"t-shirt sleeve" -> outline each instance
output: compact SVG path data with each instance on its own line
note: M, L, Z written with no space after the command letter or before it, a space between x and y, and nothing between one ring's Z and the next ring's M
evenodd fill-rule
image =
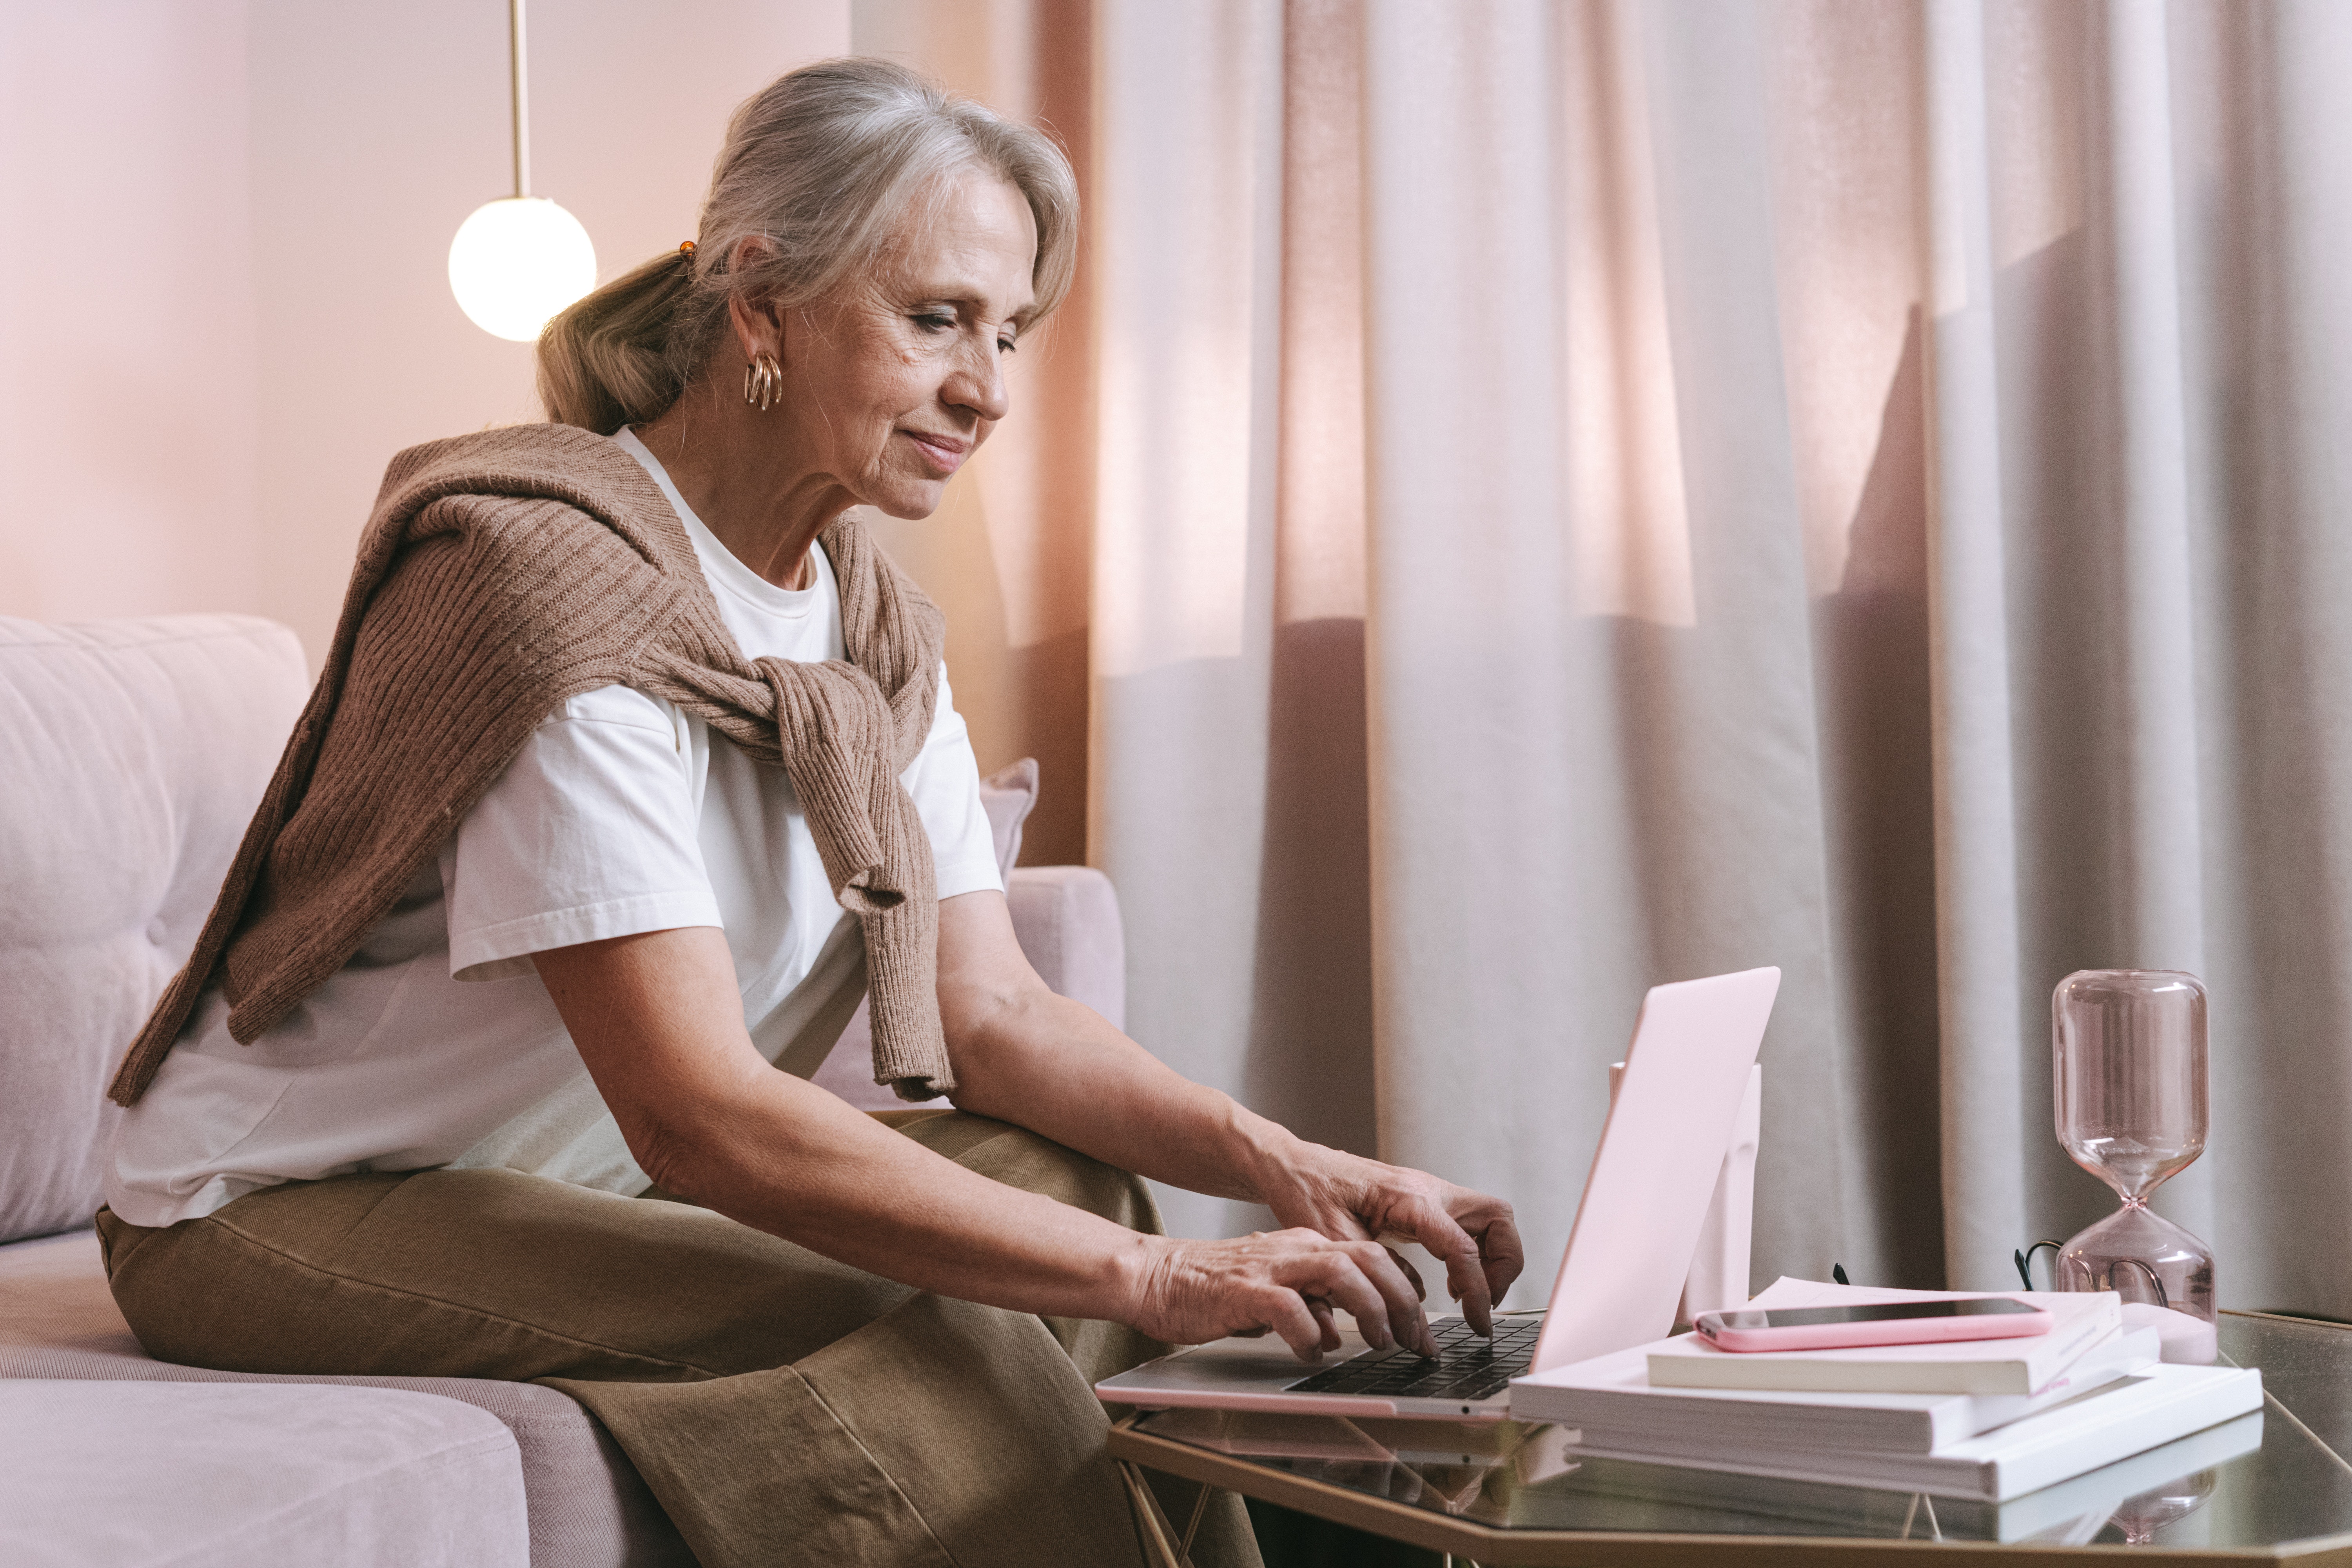
M1004 885L996 862L993 837L980 797L977 767L965 723L954 708L946 671L942 665L932 728L921 752L901 776L928 830L935 860L939 898L943 900L975 890L1003 890Z
M501 979L532 973L530 954L581 942L673 928L722 924L701 856L682 728L671 709L628 687L610 686L576 697L535 729L504 773L466 815L442 851L452 975L460 981Z

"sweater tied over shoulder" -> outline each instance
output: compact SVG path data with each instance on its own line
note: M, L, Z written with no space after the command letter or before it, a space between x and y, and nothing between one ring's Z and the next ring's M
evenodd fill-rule
M233 1037L250 1044L343 965L537 726L571 696L621 683L678 704L753 757L786 769L836 896L861 921L871 976L875 1076L907 1100L929 1100L954 1089L936 1000L937 883L928 834L900 779L931 729L945 631L941 613L845 513L820 535L839 584L846 663L746 659L723 621L682 522L641 465L608 437L551 424L507 427L417 446L394 458L364 533L329 655L187 963L168 985L108 1089L117 1104L137 1102L209 985L224 987Z

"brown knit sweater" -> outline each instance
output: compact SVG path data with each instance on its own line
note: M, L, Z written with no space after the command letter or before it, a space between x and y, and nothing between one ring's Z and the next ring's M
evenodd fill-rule
M330 654L188 963L167 988L110 1087L110 1097L126 1107L139 1100L208 985L224 985L233 1037L250 1044L341 967L539 723L571 696L618 682L679 704L752 756L787 770L837 898L860 918L869 959L876 1079L914 1100L953 1089L936 1001L937 881L927 833L898 776L919 752L932 722L944 629L941 615L845 515L820 536L838 579L848 663L746 660L724 624L681 522L640 465L609 438L562 425L501 428L413 447L392 461L364 535Z

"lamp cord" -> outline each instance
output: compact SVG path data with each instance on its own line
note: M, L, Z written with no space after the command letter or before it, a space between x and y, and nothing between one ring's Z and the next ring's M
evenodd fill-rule
M528 120L527 59L524 0L509 0L512 127L514 177L514 195L520 199L530 195L530 153Z

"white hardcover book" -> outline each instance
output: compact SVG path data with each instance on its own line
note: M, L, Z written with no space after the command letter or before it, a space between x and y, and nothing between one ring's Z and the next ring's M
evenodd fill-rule
M1728 1510L1789 1521L1790 1535L1876 1537L1894 1531L1898 1538L2080 1544L2094 1537L2126 1500L2261 1448L2264 1415L2257 1410L2002 1503L1859 1488L1849 1481L1799 1480L1649 1462L1611 1462L1560 1447L1561 1458L1584 1463L1547 1483L1547 1491L1609 1502L1626 1501L1664 1510ZM1622 1528L1650 1528L1620 1513ZM1675 1528L1706 1528L1694 1516Z
M1784 1444L1809 1448L1929 1453L2049 1408L2159 1361L2159 1342L2152 1328L2114 1333L2087 1351L2041 1393L2025 1396L1652 1387L1647 1377L1649 1344L1517 1379L1510 1387L1514 1419L1551 1421L1587 1429L1590 1440L1651 1450L1685 1451L1696 1457Z
M2263 1415L2259 1409L2000 1504L1970 1504L1947 1500L1944 1510L1961 1529L1979 1529L1986 1538L2004 1542L2039 1541L2054 1544L2086 1544L2129 1499L2262 1448Z
M2121 1323L2120 1300L2115 1292L2004 1292L2052 1313L2054 1326L2042 1334L2014 1338L1835 1349L1746 1352L1720 1351L1694 1334L1654 1344L1648 1353L1650 1384L1654 1387L2031 1395L2048 1388L2081 1355L2117 1331ZM1848 1287L1782 1278L1748 1304L1749 1310L1952 1299L1969 1294Z
M1697 1460L1675 1453L1608 1447L1583 1440L1570 1445L1570 1451L1604 1458L1822 1483L1911 1491L2000 1504L2261 1408L2263 1397L2258 1370L2158 1364L2055 1407L1929 1455L1759 1447L1745 1455Z

